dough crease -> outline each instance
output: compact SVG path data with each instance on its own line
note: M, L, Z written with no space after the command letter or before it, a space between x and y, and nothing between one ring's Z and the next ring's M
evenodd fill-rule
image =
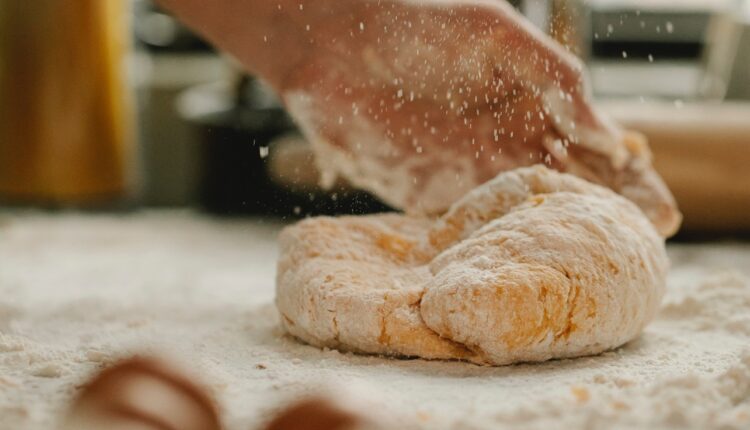
M333 218L327 217L309 218L285 229L280 236L281 253L278 264L276 302L285 331L311 345L364 353L423 358L467 360L478 364L499 365L596 354L633 340L653 318L664 293L668 261L663 239L637 206L608 189L539 165L506 172L462 197L441 218L433 219L396 214Z

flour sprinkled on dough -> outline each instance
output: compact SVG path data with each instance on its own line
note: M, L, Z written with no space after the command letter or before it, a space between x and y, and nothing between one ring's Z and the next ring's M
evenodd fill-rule
M668 264L663 240L637 206L606 188L540 166L509 171L469 193L437 221L402 215L309 219L285 230L280 237L281 251L277 276L277 303L285 330L310 344L360 352L437 359L459 359L494 365L596 354L633 340L654 317L663 294Z

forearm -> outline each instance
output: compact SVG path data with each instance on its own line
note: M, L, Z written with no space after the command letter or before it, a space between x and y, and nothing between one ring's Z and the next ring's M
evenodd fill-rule
M291 68L300 62L306 50L305 43L304 26L300 24L300 2L288 0L158 0L160 4L172 12L185 23L205 37L209 41L232 55L251 72L263 78L273 86L278 88Z

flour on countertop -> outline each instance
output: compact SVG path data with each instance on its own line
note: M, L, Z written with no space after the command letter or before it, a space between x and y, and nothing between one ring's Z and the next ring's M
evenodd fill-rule
M185 212L148 212L122 216L65 214L56 216L28 213L0 214L0 429L29 430L53 428L78 386L101 367L134 352L166 354L195 371L217 399L228 430L248 430L269 417L285 400L329 385L364 387L385 413L403 417L417 428L492 429L587 428L750 428L750 248L746 245L670 245L673 266L662 312L639 339L617 350L594 357L494 368L462 363L388 359L317 350L282 335L273 303L277 224L254 221L219 221Z

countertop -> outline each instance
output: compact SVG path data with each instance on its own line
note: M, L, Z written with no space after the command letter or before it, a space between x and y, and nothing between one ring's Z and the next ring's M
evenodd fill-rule
M596 357L494 368L455 362L434 362L351 355L305 346L281 333L273 303L277 233L284 224L260 220L220 220L185 211L150 211L119 215L66 213L0 212L0 429L28 430L53 428L72 397L91 374L110 363L134 353L165 355L191 369L216 398L227 430L256 428L280 405L301 394L336 385L358 391L381 406L382 413L397 416L407 425L423 428L623 428L748 428L750 417L750 245L739 243L668 245L673 264L663 311L641 338L619 349Z

